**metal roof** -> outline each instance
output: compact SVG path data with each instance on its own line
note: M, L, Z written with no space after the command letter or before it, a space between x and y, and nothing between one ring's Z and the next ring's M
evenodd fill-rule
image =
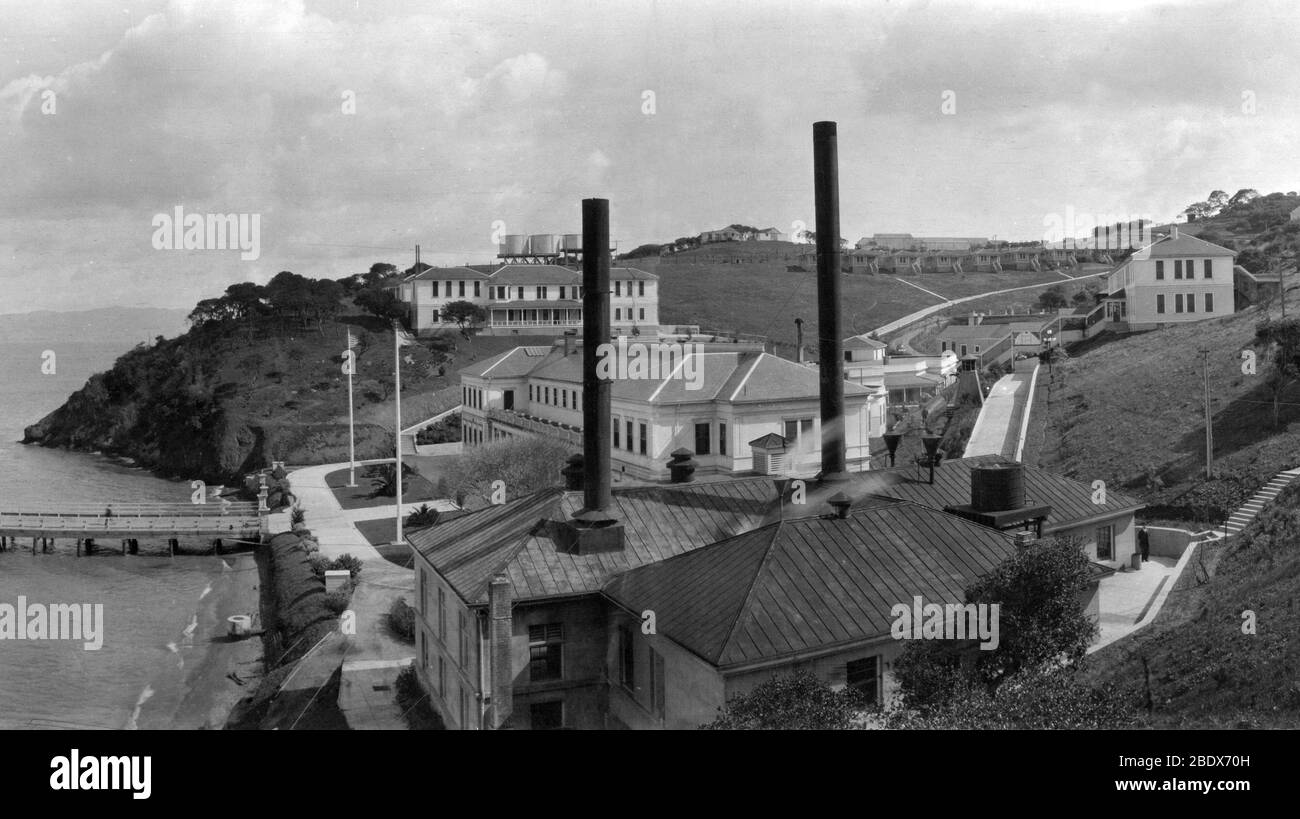
M614 575L635 567L660 561L764 524L778 500L773 480L765 477L714 482L614 488L612 511L625 525L625 544L622 551L575 556L558 550L552 536L556 526L583 509L583 493L551 489L482 510L409 534L408 540L468 603L486 603L488 584L493 576L503 572L510 580L516 600L595 593Z
M632 611L654 610L658 631L717 667L737 666L780 658L829 645L873 640L889 635L894 618L890 610L897 604L911 605L917 594L927 603L965 603L965 589L1016 551L1010 536L923 506L901 503L854 511L845 520L830 516L787 519L661 562L633 569L610 580L603 593Z

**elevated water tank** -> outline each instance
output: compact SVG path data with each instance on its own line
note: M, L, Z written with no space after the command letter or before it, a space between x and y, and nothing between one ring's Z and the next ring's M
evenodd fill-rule
M1024 476L1023 465L1019 463L1000 463L973 467L971 474L971 506L976 512L991 512L1018 509L1025 506Z
M528 243L528 236L521 234L513 234L504 236L504 241L501 245L501 254L507 256L521 256L526 254Z
M557 253L558 236L555 234L534 234L529 237L529 246L528 251L530 255L552 255Z
M581 234L563 234L561 241L561 249L565 251L582 251L582 238Z

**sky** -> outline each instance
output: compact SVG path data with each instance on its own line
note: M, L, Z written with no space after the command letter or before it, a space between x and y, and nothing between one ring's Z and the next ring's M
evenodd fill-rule
M426 263L490 263L502 233L579 233L582 198L609 198L612 235L621 250L738 223L789 231L813 223L812 125L821 119L838 122L842 235L851 240L878 232L1039 240L1053 226L1100 216L1167 219L1214 190L1292 191L1300 187L1300 47L1300 5L1289 2L1004 2L529 0L463 2L355 0L211 1L0 0L0 313L129 305L187 308L239 281L265 282L281 270L331 279L365 271L377 260L410 266L417 243ZM242 219L249 241L240 249L169 247L177 208L207 228L222 214Z

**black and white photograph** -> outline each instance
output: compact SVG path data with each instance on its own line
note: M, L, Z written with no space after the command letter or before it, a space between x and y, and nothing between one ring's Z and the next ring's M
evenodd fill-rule
M385 731L300 746L365 758L470 754L543 764L637 754L647 731L656 750L763 747L864 759L974 742L1078 765L1080 794L1122 805L1125 791L1183 792L1222 808L1264 791L1265 741L1300 726L1300 4L1269 0L530 0L0 0L0 736L24 754L35 796L144 805L208 778L229 780L232 800L290 732ZM942 780L929 762L897 781L924 788Z

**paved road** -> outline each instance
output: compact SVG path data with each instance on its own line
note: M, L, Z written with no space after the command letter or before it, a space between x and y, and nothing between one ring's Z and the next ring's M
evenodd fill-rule
M1025 372L1017 372L1003 377L994 384L985 400L969 439L964 458L982 455L1000 455L1007 458L1015 459L1022 422L1030 399L1029 392L1033 377L1033 370Z

